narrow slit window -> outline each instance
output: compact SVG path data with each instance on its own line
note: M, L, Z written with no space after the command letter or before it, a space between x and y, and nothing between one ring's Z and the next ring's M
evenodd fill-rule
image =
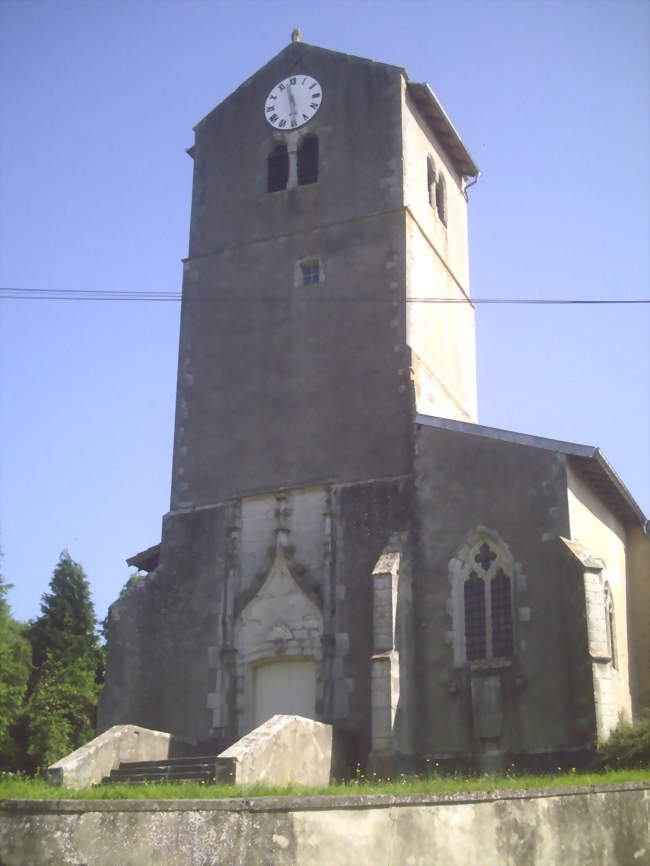
M616 636L615 626L614 607L613 600L609 584L605 584L605 608L606 626L608 650L610 655L613 668L618 668L617 659Z
M305 285L318 284L320 281L320 263L318 259L302 262L300 265L302 277L302 284Z
M316 183L318 179L319 148L318 139L314 136L308 136L302 140L299 146L297 154L297 168L298 184L301 185Z
M268 156L267 165L267 190L269 193L287 189L289 170L289 159L286 144L278 144Z
M464 584L465 641L466 645L466 656L468 660L482 659L486 657L486 627L485 604L485 582L473 570Z
M433 207L435 206L435 171L432 158L428 155L427 160L427 187L429 204Z
M446 226L447 222L446 194L445 179L439 171L435 186L435 205L438 216L442 223Z

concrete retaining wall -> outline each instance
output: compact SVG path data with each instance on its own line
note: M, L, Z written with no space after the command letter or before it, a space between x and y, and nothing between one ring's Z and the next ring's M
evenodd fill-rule
M650 863L650 785L632 784L615 787L566 789L559 793L548 790L457 795L359 796L159 801L0 801L0 863L4 866L80 866L218 866L399 866L422 866L444 862L445 866L548 866L578 864L594 866L644 866Z

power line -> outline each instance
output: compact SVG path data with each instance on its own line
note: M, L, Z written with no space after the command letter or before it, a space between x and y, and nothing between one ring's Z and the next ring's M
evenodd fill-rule
M0 298L26 300L77 300L118 301L178 302L182 300L182 294L178 292L64 289L33 289L0 287ZM471 303L475 305L486 304L517 305L615 305L650 304L650 299L591 299L489 298L471 297ZM274 302L287 299L275 295L259 296L230 294L229 296L217 295L189 298L187 300L196 301L244 300L249 301ZM467 304L467 298L417 297L405 297L406 303L449 304ZM305 300L328 302L340 301L349 302L389 302L389 299L372 297L333 297L321 298L313 296L305 296Z

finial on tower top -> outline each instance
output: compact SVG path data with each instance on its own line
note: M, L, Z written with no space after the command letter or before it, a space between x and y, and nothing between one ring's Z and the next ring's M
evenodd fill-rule
M301 30L300 28L294 28L291 34L291 38L292 42L300 42L302 37Z

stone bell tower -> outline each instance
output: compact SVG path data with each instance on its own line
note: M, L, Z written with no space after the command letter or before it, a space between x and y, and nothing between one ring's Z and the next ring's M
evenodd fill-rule
M425 85L410 83L402 69L294 42L199 122L191 152L195 163L189 257L185 262L171 510L201 507L247 493L336 480L354 481L408 472L411 422L415 411L464 420L476 419L473 312L469 301L465 189L468 177L478 172L431 90ZM457 303L425 303L430 299L449 298Z
M113 609L109 675L102 703L101 728L122 719L218 745L230 742L276 712L298 712L349 732L361 757L381 745L406 753L413 750L413 650L396 646L397 634L411 634L409 588L401 546L408 533L416 413L422 412L460 421L475 420L474 317L468 294L466 186L478 170L430 88L409 81L404 69L293 42L207 115L195 128L193 194L189 253L184 270L171 509L164 519L162 545L131 561L151 574ZM401 694L394 692L398 662Z

